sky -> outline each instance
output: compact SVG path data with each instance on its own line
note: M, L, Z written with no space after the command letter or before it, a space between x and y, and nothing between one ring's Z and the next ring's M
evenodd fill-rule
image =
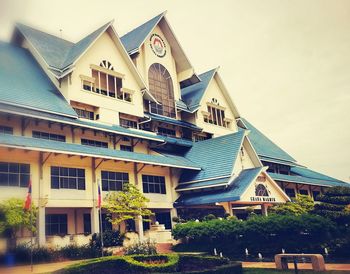
M104 0L74 0L0 0L0 40L8 39L14 21L19 21L74 42L110 20L114 19L114 26L120 36L167 9L167 17L177 37L198 74L220 65L219 71L241 115L247 119L303 165L339 179L350 181L350 0L293 0L223 0L215 1L203 0L199 1L191 0L147 0L110 1Z

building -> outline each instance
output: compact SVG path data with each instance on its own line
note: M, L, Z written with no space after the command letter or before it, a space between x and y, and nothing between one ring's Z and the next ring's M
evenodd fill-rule
M268 206L288 201L298 193L315 196L325 188L346 183L313 171L301 165L241 117L216 68L197 75L163 12L120 38L113 27L113 22L109 22L77 42L68 41L25 25L17 24L10 43L0 43L0 201L14 197L25 199L28 181L31 176L33 201L39 208L37 224L38 229L36 241L40 245L63 245L71 243L85 244L91 233L99 232L99 217L97 205L97 185L101 183L103 196L109 192L121 190L124 183L134 183L150 200L148 207L156 214L152 218L153 223L157 221L169 229L172 225L172 218L180 212L221 211L231 214L243 214L246 206L254 206L266 214ZM123 224L122 230L136 230L142 239L150 226L138 219ZM104 212L102 216L103 230L109 226ZM29 236L26 231L22 231L20 237L24 239Z

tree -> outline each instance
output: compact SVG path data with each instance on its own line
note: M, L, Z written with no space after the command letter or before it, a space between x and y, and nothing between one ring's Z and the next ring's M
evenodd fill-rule
M128 183L123 185L123 190L118 192L111 192L107 195L106 199L106 203L104 207L111 215L109 221L113 224L121 225L119 224L125 220L134 219L139 216L150 216L154 214L150 210L146 208L149 201L140 191L136 186Z
M24 201L20 199L14 198L5 201L0 204L0 233L5 235L8 239L9 248L12 249L16 247L16 235L18 231L22 228L26 228L33 233L36 231L35 222L36 224L36 208L32 203L32 207L30 211L26 211L23 207Z
M314 203L310 196L297 194L296 198L291 202L287 202L283 204L277 205L270 208L270 212L282 215L301 215L309 212L313 210L314 206Z
M328 218L342 225L350 224L350 187L334 187L328 189L322 194L317 197L318 202L315 206L314 213Z

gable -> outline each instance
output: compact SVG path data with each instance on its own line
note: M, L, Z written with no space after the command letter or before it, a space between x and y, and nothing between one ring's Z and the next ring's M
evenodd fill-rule
M166 12L163 12L136 28L121 37L121 40L130 55L140 52L141 48L146 45L150 41L148 39L151 34L157 27L161 29L162 33L164 34L164 38L168 41L171 46L173 53L177 74L189 70L191 71L186 73L189 77L194 74L193 67L177 39L165 16Z
M271 177L263 170L249 185L241 196L240 198L240 202L244 202L259 203L263 202L268 203L284 203L290 200L289 198ZM264 189L268 190L266 196L259 195L259 190L257 193L257 188Z
M68 90L67 95L70 100L80 102L98 107L104 111L104 120L106 122L116 124L117 118L117 112L125 113L141 117L143 117L143 107L142 93L141 91L143 87L139 82L129 65L127 60L123 59L123 54L116 45L113 36L110 32L106 31L95 41L78 61L76 64L74 72L71 77L71 85L68 85ZM90 92L81 89L81 77L84 76L92 77L92 65L99 66L103 59L111 63L114 69L113 71L121 75L123 88L133 91L132 95L133 99L132 103L127 102ZM109 121L105 120L107 117Z

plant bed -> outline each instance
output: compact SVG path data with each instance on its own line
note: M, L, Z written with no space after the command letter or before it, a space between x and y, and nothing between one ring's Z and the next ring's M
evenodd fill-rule
M119 256L113 256L90 260L64 268L56 273L66 274L75 273L96 273L103 274L136 273L209 273L224 273L241 274L242 270L241 263L232 262L227 259L218 257L208 256L168 254L162 254L158 255L141 255Z

